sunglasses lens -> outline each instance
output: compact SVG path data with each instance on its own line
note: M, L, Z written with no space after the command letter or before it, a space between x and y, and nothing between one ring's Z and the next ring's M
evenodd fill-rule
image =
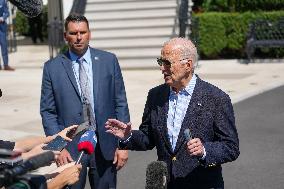
M169 66L171 65L171 62L167 60L164 60L164 65Z
M163 64L163 60L161 58L157 58L157 62L159 66L162 66Z
M157 62L159 66L161 66L165 65L166 66L170 66L171 64L169 61L161 58L157 58Z

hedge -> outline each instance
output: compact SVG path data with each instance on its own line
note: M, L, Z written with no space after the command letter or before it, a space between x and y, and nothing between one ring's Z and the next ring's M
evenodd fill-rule
M259 11L264 10L268 11L283 10L284 8L284 0L237 0L236 2L237 6L236 4L237 11Z
M214 11L230 12L235 11L239 12L250 11L268 11L283 10L284 8L284 0L194 0L194 4L198 1L197 6L199 5L200 9L205 12Z
M27 36L30 35L30 29L28 19L21 11L17 11L16 13L15 22L15 27L16 31L18 34ZM48 35L47 30L47 16L48 18L47 6L45 5L43 6L42 17L42 27L43 37L46 38L47 38Z
M274 21L280 18L284 18L284 11L275 11L273 12L256 12L234 13L220 13L214 12L198 14L193 15L193 19L198 19L198 39L197 44L200 56L204 59L221 58L241 58L245 57L245 49L247 36L247 32L249 27L249 23L258 19L268 19ZM284 56L284 52L283 47L282 49L269 51L269 56ZM267 49L263 51L268 51Z

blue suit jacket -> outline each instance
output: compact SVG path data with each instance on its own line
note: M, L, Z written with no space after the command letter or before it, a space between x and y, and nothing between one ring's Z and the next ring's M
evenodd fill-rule
M46 135L53 135L67 127L74 124L79 124L83 122L82 109L82 105L75 77L73 72L71 60L67 57L69 53L57 55L57 57L45 63L43 71L43 75L41 93L40 111L42 118L42 122L44 129ZM97 129L98 138L102 153L105 159L112 160L114 156L114 152L117 146L117 139L110 134L106 133L104 125L108 118L115 118L124 122L129 122L129 111L126 96L124 84L120 68L116 57L114 54L96 49L90 48L92 60L93 77L94 109L96 117ZM67 149L73 148L77 148L77 144L80 137L78 136L68 145Z
M239 144L233 109L229 96L216 87L197 78L197 82L183 122L181 127L176 146L173 152L168 136L167 125L167 117L169 105L168 101L169 97L170 87L164 84L154 88L149 91L141 124L138 131L133 131L133 135L126 147L132 150L148 150L157 147L158 160L165 161L167 164L169 172L174 178L182 177L188 179L191 184L192 188L204 188L219 187L223 186L223 181L220 164L235 160L239 154ZM186 128L189 128L194 138L200 138L204 145L206 150L206 156L205 161L200 162L198 158L189 156L186 150L186 140L183 133Z
M7 5L7 1L5 0L0 0L0 17L4 17L3 18L5 21L9 16L9 11Z
M0 18L1 16L4 20L4 22L1 22L0 25L0 32L6 33L7 31L7 27L6 20L9 16L9 11L7 5L7 1L5 0L0 0Z

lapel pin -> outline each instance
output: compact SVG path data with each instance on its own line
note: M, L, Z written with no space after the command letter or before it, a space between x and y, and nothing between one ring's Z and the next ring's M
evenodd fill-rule
M97 57L95 57L95 60L99 60L99 58Z
M201 103L197 103L198 106L202 106L202 104Z

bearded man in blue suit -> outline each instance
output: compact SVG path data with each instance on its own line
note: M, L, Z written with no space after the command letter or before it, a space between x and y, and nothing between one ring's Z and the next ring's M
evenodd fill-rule
M89 176L90 184L92 189L103 189L116 188L116 178L117 170L121 168L126 163L128 156L128 152L117 148L118 140L112 135L105 132L104 124L108 118L115 118L124 122L129 122L129 113L124 84L123 79L117 58L114 54L89 47L89 41L91 38L88 21L84 16L75 14L67 17L65 21L65 31L64 35L65 39L68 43L69 49L65 54L61 54L45 63L43 73L40 109L44 130L46 135L53 135L71 125L84 123L83 103L84 89L89 89L88 98L91 108L91 117L95 117L95 130L98 140L94 154L90 156L84 156L81 162L83 166L80 176L80 181L71 188L84 188L85 184L87 171L86 167L89 167ZM57 164L62 165L77 159L78 155L77 145L81 135L77 135L67 146L61 153ZM81 75L80 68L85 68L86 85L83 86L80 79Z
M120 149L126 149L143 151L152 149L156 146L157 152L158 160L166 162L170 178L168 185L169 189L224 189L221 164L235 160L239 155L239 143L232 104L228 95L218 88L202 80L193 72L196 65L197 51L193 43L189 40L182 38L174 38L165 43L161 52L161 57L157 59L161 70L164 77L165 83L150 90L148 94L141 125L138 130L131 130L131 125L114 119L109 119L106 123L107 132L111 133L120 138ZM191 132L192 138L185 136L184 132L188 128Z

